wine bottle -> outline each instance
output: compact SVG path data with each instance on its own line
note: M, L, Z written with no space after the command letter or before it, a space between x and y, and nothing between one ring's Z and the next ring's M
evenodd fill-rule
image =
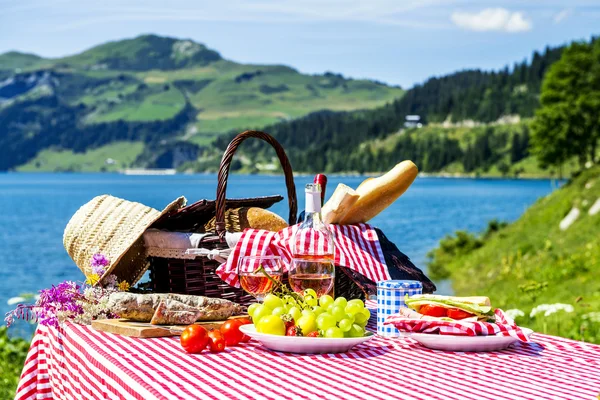
M319 184L321 188L321 206L323 206L325 202L325 194L327 183L327 179L326 175L322 174L316 174L313 180L314 185L315 184ZM305 216L305 211L302 211L299 216L298 219L298 223L302 222L304 220Z
M335 247L333 234L326 224L322 221L321 212L321 186L317 184L307 184L305 190L306 203L305 208L305 218L298 226L291 241L292 263L289 274L289 283L294 291L299 292L309 288L314 290L318 296L329 293L333 289L335 274L334 255Z
M313 180L314 185L315 184L319 184L321 189L321 207L324 205L325 201L325 195L327 183L327 176L323 174L316 174Z

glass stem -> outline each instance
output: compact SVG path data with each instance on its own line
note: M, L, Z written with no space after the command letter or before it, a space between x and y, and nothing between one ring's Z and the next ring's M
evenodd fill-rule
M289 295L293 297L296 301L303 301L303 297L294 292L287 289L283 283L276 280L272 278L264 268L261 264L256 271L256 272L260 272L264 274L276 287L280 288L284 295Z

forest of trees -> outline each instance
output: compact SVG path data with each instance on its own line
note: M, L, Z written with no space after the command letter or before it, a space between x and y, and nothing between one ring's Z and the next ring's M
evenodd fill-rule
M486 122L494 121L505 115L515 114L531 118L539 104L539 92L544 75L550 66L559 59L563 48L548 48L542 53L534 52L531 62L523 62L496 72L485 72L477 70L459 72L440 78L433 78L407 91L401 99L375 110L352 112L317 112L302 118L265 127L265 131L275 136L287 151L295 170L307 172L370 171L381 171L403 159L413 159L423 171L436 171L454 162L462 163L466 172L488 167L500 158L499 152L504 154L504 141L509 140L509 162L516 162L526 156L529 137L527 129L512 136L494 135L492 128L482 134L476 132L473 142L461 147L457 140L440 135L427 135L420 139L416 132L400 138L393 149L386 154L382 151L370 153L359 147L360 143L381 139L397 132L402 128L406 115L417 114L429 122L445 121L449 115L453 121L469 119ZM258 142L244 144L244 151L265 157L266 146ZM216 146L223 151L235 133L217 139ZM502 151L491 151L500 147Z
M54 146L80 152L116 141L143 141L150 146L164 139L176 136L189 122L194 120L196 113L189 104L173 118L161 121L143 122L132 122L120 121L91 124L81 124L80 119L85 110L80 106L70 106L55 95L51 95L21 102L11 107L0 109L0 127L4 127L0 135L0 171L25 163L42 150Z
M270 133L283 145L291 160L295 170L304 172L381 171L403 159L413 159L423 171L438 171L449 165L460 165L463 172L484 170L495 164L501 163L503 171L528 155L529 131L521 124L508 133L493 125L473 130L468 139L459 139L440 131L406 132L399 134L407 114L418 114L427 122L475 120L482 122L493 122L506 115L533 116L539 106L540 89L546 72L561 56L564 46L534 53L531 59L494 72L469 70L431 79L407 91L402 98L377 109L348 112L319 111L301 118L258 128ZM27 162L43 149L54 146L80 152L116 141L143 141L147 148L137 161L138 166L166 166L184 163L186 158L196 154L202 157L201 161L181 167L202 170L217 167L222 152L236 132L219 136L211 146L184 146L177 142L198 111L189 104L173 118L151 122L122 121L88 124L82 121L88 111L83 104L70 104L60 97L65 86L54 88L54 94L9 105L0 109L0 127L6 127L0 136L0 170L6 170ZM241 149L254 160L269 160L272 154L265 145L257 141L249 141ZM158 147L156 143L171 143L166 154L152 154ZM383 148L371 145L387 138L394 138ZM86 83L73 79L66 81L78 87ZM594 105L588 102L582 105L592 110Z
M562 166L566 161L573 157L578 159L580 170L588 163L596 163L598 159L598 146L600 142L600 41L596 40L591 43L575 42L564 51L562 58L551 67L543 84L541 95L541 106L536 112L532 127L532 138L533 150L542 165Z

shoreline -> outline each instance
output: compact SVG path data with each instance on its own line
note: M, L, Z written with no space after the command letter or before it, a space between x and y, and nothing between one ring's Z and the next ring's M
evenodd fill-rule
M203 172L175 171L171 169L165 171L153 169L137 169L135 173L127 173L124 171L88 171L84 172L76 171L0 171L0 175L3 174L27 175L36 174L43 174L47 175L54 174L58 175L63 174L104 174L108 175L115 174L127 176L152 176L195 175L217 175L217 172ZM439 172L419 172L417 177L424 178L449 179L486 179L509 180L566 180L570 177L558 177L551 175L530 175L524 174L517 176L504 176L492 174L471 174ZM339 172L326 174L331 177L370 177L384 175L387 171L362 173L354 172ZM276 176L283 176L282 172L263 172L254 174L242 172L231 172L230 175L246 176L251 175ZM315 173L295 172L293 177L312 177Z

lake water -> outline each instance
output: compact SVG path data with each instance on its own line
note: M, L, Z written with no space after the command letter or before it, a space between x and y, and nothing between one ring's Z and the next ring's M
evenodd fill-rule
M11 297L28 292L34 292L66 279L81 280L83 276L68 256L62 245L62 233L69 219L79 207L95 196L106 193L161 209L178 196L185 195L189 203L205 198L215 199L216 175L130 176L111 174L0 174L0 315L12 308L5 303ZM536 199L551 192L554 184L548 180L510 180L418 178L408 191L394 204L373 220L373 224L381 228L392 241L420 267L424 269L427 251L436 246L439 239L459 229L478 231L484 229L488 221L495 218L510 221L517 219ZM230 176L228 197L250 197L273 194L285 194L284 178L277 176L234 176ZM340 181L355 188L364 179L359 177L330 177L328 195ZM296 177L296 183L299 194L299 208L304 206L303 185L311 181L311 177ZM283 201L273 207L273 211L287 218L287 203ZM442 284L439 291L448 292L449 286Z

